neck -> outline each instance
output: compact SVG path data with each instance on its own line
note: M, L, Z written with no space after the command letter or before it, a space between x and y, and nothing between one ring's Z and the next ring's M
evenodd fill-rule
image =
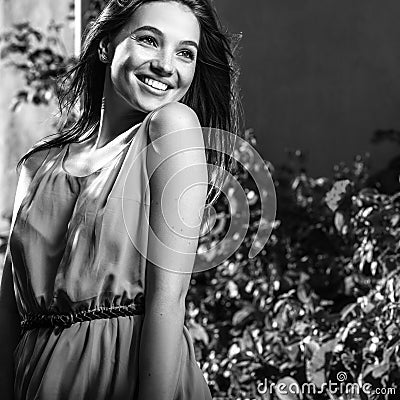
M99 148L102 147L133 126L143 121L146 115L145 113L132 109L122 98L117 95L114 91L110 90L110 73L109 68L107 68L103 93L103 99L100 120L99 133L96 141L95 148Z

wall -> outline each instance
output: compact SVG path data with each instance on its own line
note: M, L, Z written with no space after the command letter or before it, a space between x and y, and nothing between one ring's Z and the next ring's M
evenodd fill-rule
M9 227L3 217L4 214L9 214L12 209L17 178L15 167L18 160L29 148L35 141L53 132L51 117L58 108L54 107L23 105L20 111L12 114L8 109L15 92L24 86L23 80L16 73L13 69L5 66L4 59L0 64L0 83L1 87L0 98L0 188L0 231ZM6 29L16 22L30 21L32 26L45 30L51 19L61 23L68 13L69 1L42 0L35 2L28 0L13 1L9 0L0 0L0 22L1 30ZM68 51L72 52L73 46L73 27L68 25L63 29L64 42Z
M245 2L241 0L214 0L215 4L225 25L233 32L243 32L241 56L240 63L242 67L242 93L246 115L247 126L255 129L260 151L263 157L277 164L286 160L284 148L300 148L309 152L309 171L316 176L330 174L335 163L341 160L350 162L355 154L367 151L371 153L375 168L384 166L392 156L399 153L399 148L391 144L371 145L370 139L374 130L380 128L400 128L400 49L399 45L400 29L400 2L393 0L380 1L376 0L302 0L262 0Z

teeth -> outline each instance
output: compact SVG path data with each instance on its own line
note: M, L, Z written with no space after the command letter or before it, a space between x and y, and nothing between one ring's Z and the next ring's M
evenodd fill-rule
M168 87L169 86L165 84L155 80L145 77L143 82L150 86L159 90L161 90L166 91Z

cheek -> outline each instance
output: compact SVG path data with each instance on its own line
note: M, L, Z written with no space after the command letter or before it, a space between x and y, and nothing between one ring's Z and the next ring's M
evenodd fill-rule
M191 67L191 66L186 69L185 68L184 74L183 72L181 76L182 78L182 86L183 86L187 89L188 89L193 81L195 73L195 66Z
M131 73L134 67L132 57L127 56L127 53L123 54L115 54L111 67L111 79L114 85L118 86L125 85L129 81Z
M133 51L131 46L124 45L126 46L119 46L115 51L113 56L112 65L112 70L113 68L117 76L117 72L131 70L133 69L140 59L140 55Z
M124 83L128 78L127 72L126 68L124 64L118 64L116 65L111 67L111 81L113 85L117 88L119 88L124 85Z

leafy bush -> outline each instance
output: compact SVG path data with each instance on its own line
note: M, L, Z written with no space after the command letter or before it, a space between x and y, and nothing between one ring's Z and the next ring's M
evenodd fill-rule
M258 385L266 382L270 387L264 398L301 398L301 394L289 396L274 390L272 385L280 383L300 385L312 382L316 392L304 390L303 398L324 399L349 398L377 399L396 398L374 393L376 388L396 388L400 383L399 292L400 194L391 195L379 193L377 189L367 187L369 176L368 158L357 157L350 169L343 165L336 167L333 178L313 179L305 173L301 152L297 151L291 155L291 164L272 171L277 193L278 216L273 232L264 250L255 259L249 259L247 254L256 231L259 202L250 202L253 216L247 237L239 251L215 269L195 275L188 297L187 322L198 349L198 359L216 398L243 399L261 398ZM370 393L351 394L341 387L343 393L336 394L328 391L326 386L329 382L336 383L371 384ZM242 171L239 180L250 198L254 199L254 188L246 172ZM228 226L229 214L227 204L221 203L218 212L223 226ZM223 238L226 229L218 237Z
M13 67L16 71L20 72L24 80L25 86L15 94L12 104L10 106L11 111L17 111L23 103L31 103L37 105L48 105L52 101L56 100L58 95L62 93L62 86L58 78L67 71L69 67L73 65L75 61L74 57L70 56L65 48L61 39L60 32L63 25L52 22L49 25L46 32L33 28L29 22L23 22L12 25L13 27L3 32L0 37L1 49L1 58L7 60L7 65Z

